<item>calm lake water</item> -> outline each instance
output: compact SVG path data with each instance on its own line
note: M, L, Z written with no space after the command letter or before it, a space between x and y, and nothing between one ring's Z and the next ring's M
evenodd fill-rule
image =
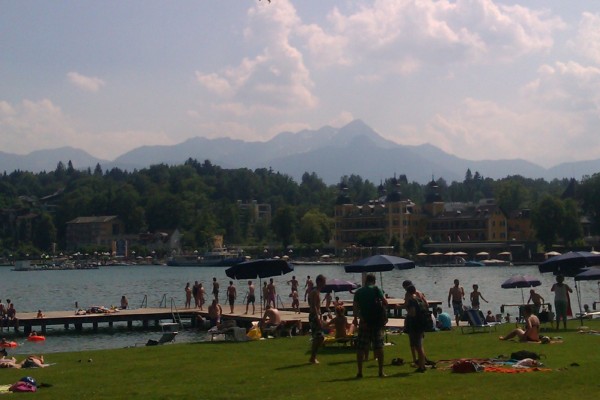
M212 278L216 277L220 283L222 294L230 279L225 274L225 267L172 267L149 265L145 266L122 266L102 267L96 270L48 271L11 271L9 267L1 267L0 296L3 300L12 299L18 312L26 312L62 310L75 310L75 303L84 308L95 305L109 306L118 305L122 295L127 295L131 308L139 308L146 295L149 307L158 307L163 296L182 307L185 299L184 286L197 280L210 290ZM455 278L459 279L466 292L467 300L473 284L478 284L481 292L490 304L482 303L482 310L499 313L501 304L521 303L521 289L501 289L501 283L515 274L530 274L540 278L542 286L535 288L548 302L553 303L553 294L549 291L554 280L553 274L540 274L536 266L514 266L510 267L419 267L409 270L395 270L381 274L377 274L377 282L391 297L403 297L402 280L409 279L432 300L441 300L446 311L448 290ZM142 344L151 338L157 339L161 332L137 330L127 331L124 326L117 329L95 333L88 331L78 334L71 332L65 333L60 327L53 331L49 330L46 342L39 344L26 342L11 353L52 352L117 348ZM284 302L288 302L289 287L286 283L294 274L303 286L308 274L313 278L322 272L327 278L336 278L360 282L361 274L346 274L342 266L323 264L315 266L295 266L294 273L273 278ZM600 300L598 283L594 281L579 282L582 296L581 304L590 304ZM205 340L205 335L190 331L182 331L177 338L178 342ZM246 293L246 280L235 282L238 289L238 298L240 303ZM340 298L351 300L351 294L339 293ZM573 310L577 309L577 296L572 296ZM565 281L574 289L575 283L571 277ZM516 309L506 309L505 313L515 314ZM529 291L525 289L525 302Z

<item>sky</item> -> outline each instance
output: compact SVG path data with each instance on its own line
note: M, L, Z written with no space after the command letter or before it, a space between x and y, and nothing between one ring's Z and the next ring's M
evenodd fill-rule
M83 149L97 158L112 160L131 149L146 145L174 145L192 137L228 137L250 141L265 141L284 131L315 130L325 125L339 127L359 118L384 137L402 145L432 144L447 152L469 160L523 158L548 168L561 162L600 159L600 2L552 0L507 1L487 0L361 0L240 0L184 1L138 0L72 1L0 0L0 151L19 154L67 146Z

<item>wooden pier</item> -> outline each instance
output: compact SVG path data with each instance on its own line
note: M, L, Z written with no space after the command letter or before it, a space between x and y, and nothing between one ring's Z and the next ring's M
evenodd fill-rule
M128 328L132 329L135 322L140 323L142 327L147 328L151 326L159 327L163 322L179 322L193 328L199 327L199 321L208 318L207 307L202 310L191 308L144 308L120 310L108 313L77 315L75 311L53 311L45 312L43 318L37 318L37 313L33 312L25 313L18 313L19 325L25 335L34 330L41 334L45 334L49 326L62 326L66 331L72 328L76 331L82 331L85 326L90 326L94 332L102 325L111 329L115 323L126 323ZM250 327L253 321L259 321L261 318L259 305L255 307L255 314L250 313L245 315L246 306L241 304L236 304L232 314L228 304L222 304L223 313L222 320L235 320L238 326ZM283 322L299 321L305 331L308 327L308 304L301 301L300 312L293 311L291 307L279 306L279 311ZM387 327L400 328L404 326L404 321L401 314L404 304L403 299L389 299L390 307L390 319ZM347 314L351 314L352 304L346 302L344 306ZM436 301L430 301L430 307L434 308L442 302Z

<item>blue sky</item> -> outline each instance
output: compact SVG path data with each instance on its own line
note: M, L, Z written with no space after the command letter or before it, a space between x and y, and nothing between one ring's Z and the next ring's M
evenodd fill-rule
M547 167L566 161L600 158L600 2L590 1L398 0L362 1L291 0L153 1L0 1L0 151L22 154L41 149L71 145L103 159L112 159L129 150L144 145L175 144L196 136L267 140L280 132L343 125L358 117L391 141L407 145L430 143L452 154L472 160L523 158Z

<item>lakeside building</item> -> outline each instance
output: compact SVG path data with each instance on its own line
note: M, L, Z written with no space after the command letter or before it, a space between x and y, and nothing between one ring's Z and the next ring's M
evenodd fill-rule
M113 243L117 240L124 239L125 229L124 223L116 216L101 216L79 217L67 222L66 231L66 246L68 250L75 250L82 247L89 246L102 246L108 248L113 248Z
M402 195L397 189L388 195L380 185L378 198L365 204L353 204L343 187L336 202L334 214L335 226L334 241L336 250L341 252L356 245L365 236L381 235L388 244L396 240L401 244L412 238L416 241L428 240L425 247L433 251L456 250L460 249L475 252L479 250L521 250L532 248L535 234L531 225L530 210L524 210L508 215L496 204L494 199L483 199L477 203L443 202L436 184L433 180L427 185L425 203L420 206Z

